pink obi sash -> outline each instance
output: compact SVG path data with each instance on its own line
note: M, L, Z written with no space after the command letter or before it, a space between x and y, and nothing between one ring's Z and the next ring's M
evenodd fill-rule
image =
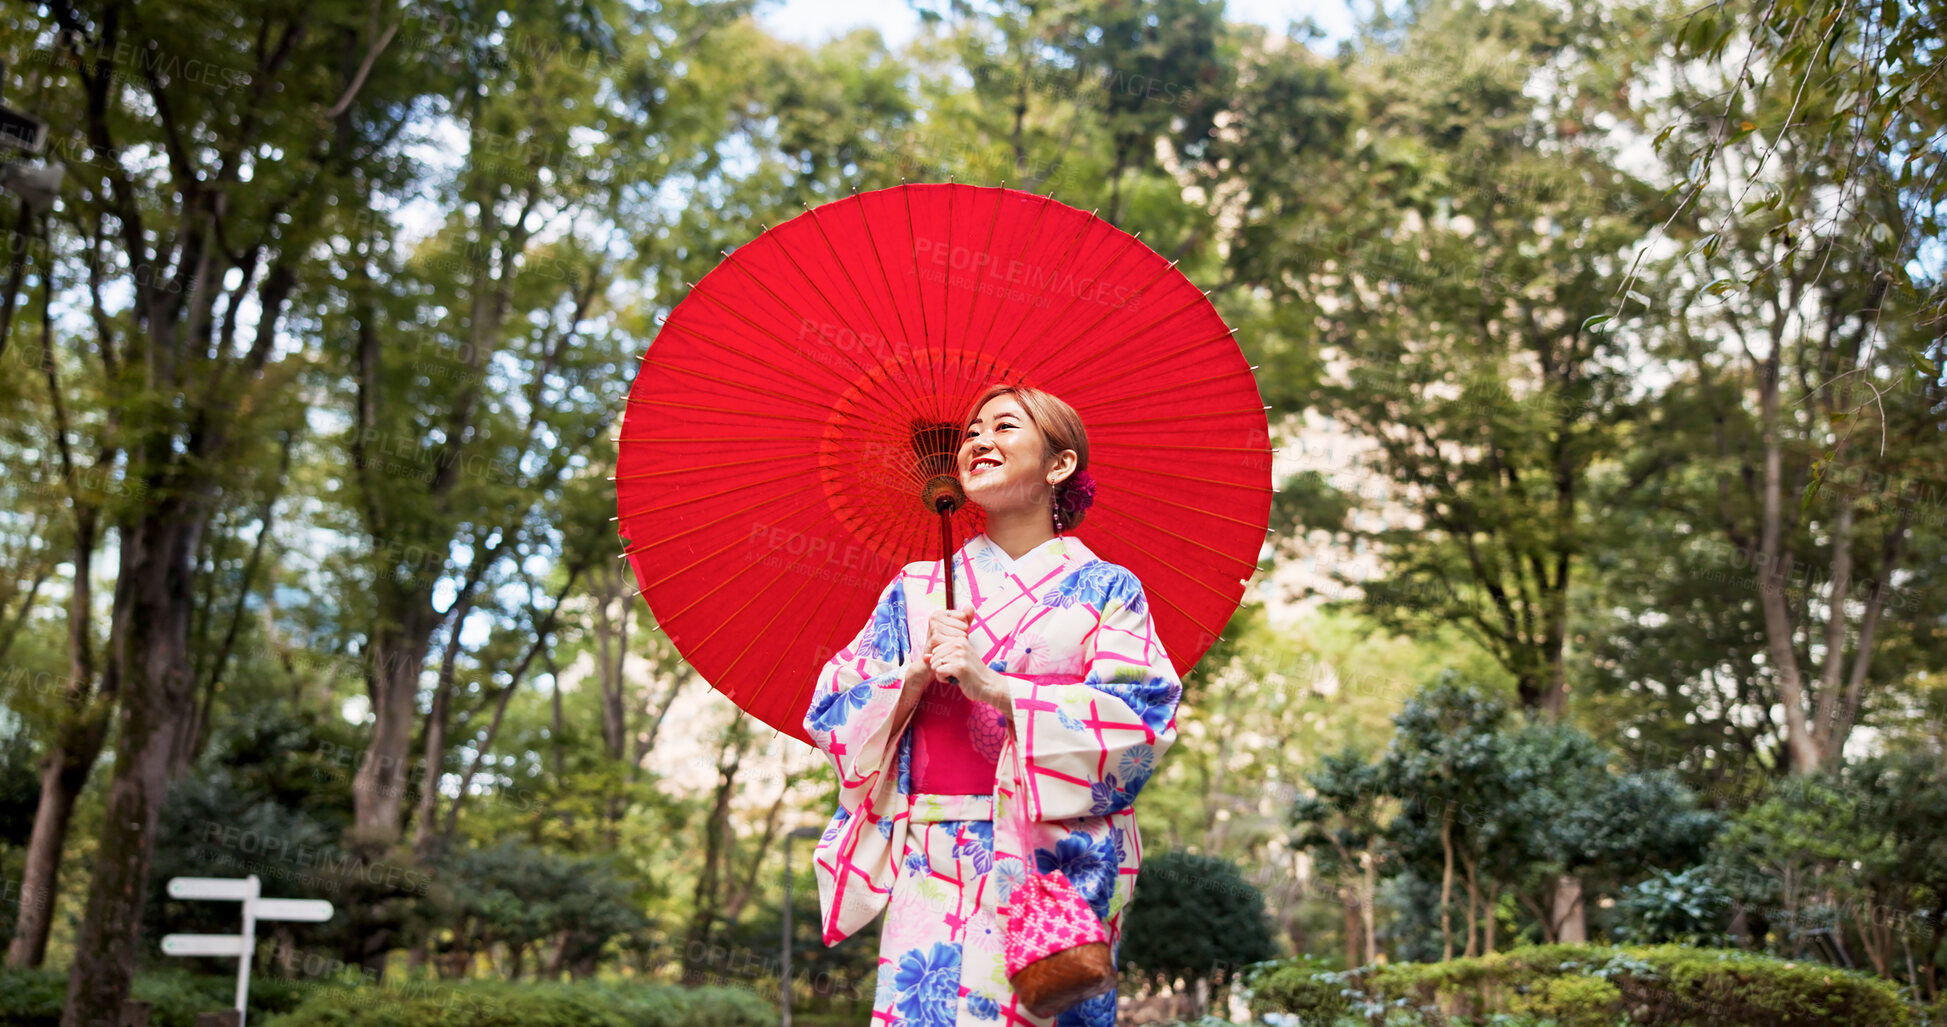
M937 679L928 686L912 720L913 742L911 769L912 793L935 795L991 795L995 787L997 762L1008 730L1000 709L968 699L958 686ZM1039 675L1007 673L1006 677L1037 683L1075 683L1081 679L1074 673Z

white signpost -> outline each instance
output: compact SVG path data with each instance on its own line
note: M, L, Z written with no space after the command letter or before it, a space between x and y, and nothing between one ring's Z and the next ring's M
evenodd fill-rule
M248 981L255 940L255 922L259 920L322 922L330 919L334 911L330 901L302 899L268 899L260 897L260 882L255 874L243 879L180 877L168 881L167 891L171 898L190 900L233 901L242 903L242 926L240 935L170 934L160 940L165 955L231 957L239 959L236 999L238 1027L242 1027L246 1011Z

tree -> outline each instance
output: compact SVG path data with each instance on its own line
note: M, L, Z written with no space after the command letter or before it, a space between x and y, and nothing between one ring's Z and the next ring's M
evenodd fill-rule
M1136 897L1128 906L1119 954L1131 973L1154 986L1190 986L1207 1003L1248 965L1277 957L1274 928L1265 911L1261 893L1238 873L1236 866L1225 859L1172 850L1146 858L1136 884Z
M1715 212L1722 225L1770 229L1790 248L1799 240L1814 254L1837 242L1866 259L1879 286L1909 299L1917 324L1936 322L1946 308L1937 264L1915 259L1925 241L1939 236L1942 169L1940 134L1947 125L1947 98L1927 85L1939 74L1943 10L1935 3L1883 4L1869 10L1817 0L1806 4L1765 3L1754 11L1734 11L1717 2L1688 11L1673 40L1677 54L1703 64L1697 92L1672 97L1700 115L1668 121L1655 139L1659 151L1670 141L1672 165L1685 170L1674 186L1683 206L1706 201L1708 191L1723 184L1718 171L1746 177L1770 164L1781 172L1753 202ZM1686 237L1688 255L1714 266L1718 295L1759 284L1737 265L1744 254L1713 233ZM1939 351L1925 335L1888 340L1905 348L1916 375L1902 375L1901 387L1921 386L1934 401L1943 396ZM1829 205L1808 205L1809 194L1829 189ZM1852 434L1848 430L1831 440L1835 458ZM1707 73L1726 71L1728 54L1738 63L1727 81ZM1879 319L1876 305L1849 315ZM1857 382L1862 399L1878 387Z
M1584 916L1584 883L1591 895L1614 894L1658 867L1685 867L1699 862L1719 826L1715 815L1695 809L1695 797L1667 774L1617 772L1614 755L1578 728L1510 719L1504 702L1452 674L1413 698L1396 718L1397 734L1376 763L1361 771L1348 755L1329 761L1337 787L1331 806L1359 811L1364 797L1342 783L1363 782L1388 797L1380 854L1405 913L1394 926L1402 948L1414 953L1438 951L1442 959L1494 952L1500 920L1525 908L1532 938L1546 942L1586 940L1570 933ZM1332 814L1315 799L1293 811L1304 817L1302 841L1313 845ZM1466 893L1457 947L1453 909L1459 889ZM1438 931L1438 949L1412 937ZM1562 879L1576 882L1568 900L1562 901Z
M446 853L440 857L441 870L427 896L433 920L451 926L451 937L443 941L436 961L445 977L462 977L477 958L500 952L499 972L511 980L531 974L536 979L553 980L566 971L578 979L590 975L596 959L611 940L647 928L647 922L629 900L628 890L602 858L571 858L551 849L506 839L492 846Z
M1921 243L1939 230L1941 99L1922 85L1938 75L1940 15L1936 5L1883 4L1868 10L1816 3L1764 5L1747 18L1711 5L1695 10L1678 29L1673 95L1640 116L1663 124L1656 137L1677 202L1645 241L1631 270L1670 298L1670 318L1652 337L1660 356L1683 369L1681 384L1671 392L1668 444L1698 455L1706 471L1679 500L1689 525L1709 524L1722 540L1716 566L1757 609L1766 667L1754 705L1781 709L1784 761L1793 773L1810 773L1841 761L1846 741L1898 664L1880 653L1884 619L1899 604L1897 581L1912 553L1911 532L1924 525L1942 449L1938 339L1938 274L1916 277ZM1669 259L1648 259L1650 245L1675 242Z
M1947 934L1947 776L1936 744L1900 745L1846 769L1842 778L1858 798L1858 817L1873 830L1884 830L1878 845L1862 846L1854 855L1861 856L1857 886L1864 900L1846 908L1866 955L1880 976L1895 978L1903 966L1908 985L1936 1000L1940 997L1939 955Z
M393 110L398 82L358 75L341 58L370 39L371 19L347 6L275 5L242 17L203 9L56 0L30 30L52 40L51 73L38 107L51 123L78 130L55 144L70 170L62 198L87 228L83 247L95 340L78 350L99 366L100 407L109 411L85 448L139 500L116 503L102 514L115 530L118 564L109 630L113 656L102 689L116 693L115 770L62 1021L70 1027L115 1018L127 990L154 833L169 779L181 769L179 728L194 713L195 691L189 647L195 564L223 482L269 438L265 420L290 410L290 385L309 348L280 344L280 333L327 206L344 195L348 169L378 137L331 124L331 116L365 104ZM216 81L175 61L183 53L223 54ZM127 301L105 300L104 280L126 287ZM143 54L139 66L118 58Z
M1580 136L1615 106L1616 74L1641 52L1646 16L1631 9L1433 2L1409 5L1397 42L1367 35L1333 65L1297 46L1268 54L1248 93L1249 115L1226 127L1199 169L1213 203L1242 222L1224 271L1245 318L1262 314L1251 360L1298 371L1299 390L1320 372L1292 350L1313 350L1344 371L1306 393L1277 395L1292 411L1311 405L1375 444L1370 464L1417 521L1347 532L1380 546L1385 577L1361 583L1365 609L1396 630L1445 623L1462 625L1514 675L1524 710L1557 719L1567 710L1570 591L1579 566L1600 541L1586 515L1615 497L1597 492L1596 468L1636 419L1625 339L1590 319L1606 308L1621 275L1620 257L1653 222L1643 202L1649 188L1618 169L1605 147ZM1542 102L1523 94L1543 66L1552 80ZM1636 487L1656 469L1643 466L1612 486L1619 492Z
M444 86L467 98L452 111L467 139L467 159L451 179L432 182L452 203L436 235L407 252L396 251L390 219L370 219L348 226L347 292L329 327L349 344L338 349L356 418L344 438L350 457L351 504L370 543L370 624L363 642L375 725L354 784L362 843L379 850L399 838L421 674L437 632L456 638L481 590L525 537L528 515L585 456L615 406L626 333L612 331L605 293L615 260L595 238L604 216L622 212L628 188L683 156L649 150L623 158L619 146L668 142L634 135L641 116L622 111L620 96L601 103L603 61L620 58L608 20L620 12L589 8L594 20L558 19L552 7L511 4L514 38L541 46L510 61L486 37L458 36ZM622 124L591 148L578 147L573 134L612 115ZM626 54L632 68L646 75L666 72L644 49ZM444 611L434 606L434 589L450 574L458 584ZM489 387L503 365L521 378L515 389ZM535 241L554 222L563 236L545 244ZM444 723L427 729L435 748L443 741ZM449 567L449 554L462 546L470 557Z
M1355 611L1321 611L1287 626L1273 626L1263 606L1251 601L1235 614L1220 640L1185 677L1185 696L1177 722L1186 744L1173 751L1145 792L1144 837L1159 839L1161 848L1186 848L1232 860L1265 895L1267 907L1294 951L1307 951L1311 932L1372 914L1352 904L1364 873L1355 865L1329 915L1313 907L1314 871L1293 839L1292 804L1307 789L1307 775L1319 768L1319 754L1345 747L1376 751L1392 733L1391 719L1403 701L1442 668L1458 664L1493 679L1498 668L1452 629L1417 637L1389 635ZM1330 863L1324 849L1312 849L1312 858ZM1313 780L1321 799L1332 789ZM1358 947L1357 931L1346 940Z
M1720 823L1714 814L1696 809L1695 796L1665 772L1617 773L1610 768L1616 756L1583 731L1566 725L1524 725L1508 738L1504 756L1505 804L1493 818L1509 827L1524 866L1516 867L1511 882L1530 890L1533 896L1522 899L1535 915L1544 941L1588 941L1586 926L1579 937L1563 936L1585 914L1590 896L1614 893L1657 867L1687 867L1701 860ZM1557 901L1564 877L1574 883L1568 904Z
M1292 843L1313 854L1320 875L1335 881L1344 910L1345 965L1349 967L1373 963L1377 957L1376 916L1377 883L1382 860L1381 768L1356 749L1324 757L1319 768L1305 777L1314 792L1294 802L1289 818L1299 829Z
M920 7L922 17L941 26L914 46L921 98L928 115L892 142L886 163L893 175L1011 185L1093 211L1174 259L1195 260L1212 249L1214 221L1185 197L1174 166L1181 154L1201 152L1230 97L1233 39L1221 19L1222 5L1204 0L1096 0L1067 4L939 0Z
M1506 826L1487 812L1502 801L1507 785L1503 774L1501 730L1508 712L1501 701L1449 674L1410 701L1395 719L1396 735L1380 758L1379 779L1387 793L1402 800L1402 808L1387 826L1389 838L1402 863L1412 862L1426 880L1439 879L1438 913L1442 960L1454 957L1452 910L1457 871L1462 875L1468 898L1461 924L1466 933L1462 946L1464 955L1476 955L1476 925L1483 911L1483 890L1491 898L1501 880L1479 872L1480 857L1491 850L1490 840ZM1482 941L1492 947L1492 903Z
M1754 945L1797 957L1813 951L1837 961L1852 961L1855 952L1884 977L1899 979L1927 996L1939 994L1937 959L1947 932L1940 917L1947 906L1947 869L1941 858L1947 798L1937 741L1918 745L1905 743L1841 769L1787 777L1729 824L1710 856L1712 881L1734 900L1738 924Z

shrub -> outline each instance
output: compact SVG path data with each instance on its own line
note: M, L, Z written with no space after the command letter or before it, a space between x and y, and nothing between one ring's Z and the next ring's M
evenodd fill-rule
M357 986L327 980L300 986L274 980L253 980L250 994L251 1024L267 1027L737 1027L771 1027L780 1019L773 1006L748 990L734 988L698 988L601 982L539 983L409 981L397 985ZM234 998L234 978L191 974L179 969L136 975L131 997L153 1003L151 1027L193 1027L196 1014L229 1008ZM0 1027L58 1027L67 988L67 973L48 969L23 971L0 969Z
M776 1010L748 990L729 988L687 989L669 986L598 982L538 983L412 981L396 985L370 986L320 992L292 1012L267 1022L263 1027L769 1027L779 1021Z
M1333 973L1328 965L1314 957L1302 956L1295 959L1265 964L1247 974L1243 981L1250 994L1249 1007L1254 1016L1273 1011L1298 1014L1305 1024L1328 1024L1350 1009L1350 998L1344 994L1347 987L1343 974Z
M1615 928L1618 939L1626 942L1649 943L1678 942L1707 945L1720 944L1728 940L1728 934L1719 927L1733 900L1712 878L1709 866L1695 866L1678 873L1657 869L1645 880L1625 889L1618 904L1624 923Z
M1172 850L1146 857L1124 924L1119 953L1126 976L1156 984L1182 979L1186 981L1207 980L1214 988L1226 984L1237 970L1278 956L1274 930L1259 890L1245 879L1230 860Z
M1485 1025L1516 1018L1551 1021L1560 1027L1611 1027L1619 1022L1648 1027L1911 1027L1910 1014L1890 982L1821 964L1792 963L1753 953L1669 945L1628 948L1588 945L1552 945L1520 948L1488 956L1429 964L1405 963L1366 967L1336 975L1292 960L1255 975L1253 1013L1297 1012L1308 1026L1340 1014L1325 996L1325 988L1341 978L1353 993L1347 1008L1406 1002L1439 1021Z
M180 968L137 974L132 981L130 998L152 1003L151 1027L193 1027L196 1014L231 1008L234 998L235 977L192 974ZM67 972L45 968L32 970L0 970L0 1027L58 1027L67 988ZM294 1008L300 995L288 985L274 980L252 980L249 1004L253 1017L282 1012Z
M1553 1019L1560 1027L1612 1027L1616 1020L1622 994L1615 984L1597 977L1575 975L1540 979L1525 992L1512 995L1508 1002L1508 1013Z
M57 1027L63 1007L67 983L66 975L50 970L17 970L0 968L0 1027Z
M1905 1027L1911 1020L1892 983L1819 963L1788 962L1754 953L1664 945L1643 950L1643 957L1654 966L1662 979L1656 987L1625 994L1634 1014L1650 1017L1642 1022L1657 1023L1787 1024L1796 1027ZM1638 1006L1646 1008L1643 1014L1634 1013Z

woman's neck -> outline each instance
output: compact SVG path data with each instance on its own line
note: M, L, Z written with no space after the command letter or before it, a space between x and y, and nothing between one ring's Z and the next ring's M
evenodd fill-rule
M1055 536L1047 511L1039 507L1030 507L1020 509L988 513L984 534L1013 559L1019 559Z

